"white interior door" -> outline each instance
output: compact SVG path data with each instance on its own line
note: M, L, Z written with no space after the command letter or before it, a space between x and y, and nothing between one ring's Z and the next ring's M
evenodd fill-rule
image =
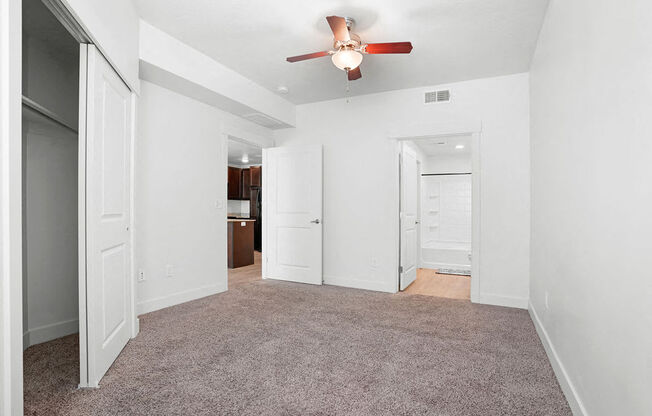
M93 45L87 45L85 54L87 59L85 125L81 124L86 137L80 136L85 146L86 262L85 299L80 300L80 310L81 386L95 387L130 339L132 318L130 265L131 259L130 228L131 206L130 177L131 121L131 92L111 66Z
M322 146L303 146L301 147L273 148L263 150L263 207L265 215L264 220L263 252L265 257L263 266L263 276L267 278L322 285Z
M400 290L407 288L416 278L417 269L418 237L417 229L418 207L418 178L416 153L403 142L401 156L401 196L400 205L401 209L400 216L401 242L400 269Z

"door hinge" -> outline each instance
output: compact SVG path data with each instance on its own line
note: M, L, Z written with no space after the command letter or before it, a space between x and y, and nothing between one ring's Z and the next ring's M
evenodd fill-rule
M403 272L403 266L399 266L399 273L402 274Z

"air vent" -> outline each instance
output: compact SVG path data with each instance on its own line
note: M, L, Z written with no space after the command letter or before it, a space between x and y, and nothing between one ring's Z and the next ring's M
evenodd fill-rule
M424 102L425 104L450 102L451 96L450 90L446 89L447 90L442 90L426 92L424 98Z
M279 129L289 127L289 126L282 122L276 119L261 113L249 113L251 114L246 114L242 116L244 118L256 124L272 129Z

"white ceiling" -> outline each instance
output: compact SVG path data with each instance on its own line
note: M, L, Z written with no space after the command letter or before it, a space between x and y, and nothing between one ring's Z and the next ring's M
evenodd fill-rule
M470 157L471 153L472 136L468 135L458 135L452 136L439 137L431 139L422 139L413 141L426 156L449 156L453 155L460 156L464 155ZM461 149L456 148L458 145L465 146Z
M332 34L324 17L331 14L354 17L357 22L355 30L365 42L411 41L414 47L411 55L366 55L361 66L363 78L351 83L351 95L364 94L524 72L528 70L547 5L548 0L352 0L348 1L318 0L288 0L273 2L266 0L197 0L189 1L167 0L135 0L140 14L148 22L274 92L279 85L288 87L287 99L297 104L339 98L347 96L345 74L334 66L327 57L292 64L285 61L285 57L330 49L332 45Z
M262 164L262 148L238 141L229 138L228 145L228 164L241 166L258 165ZM247 155L249 161L248 163L242 162L242 157Z

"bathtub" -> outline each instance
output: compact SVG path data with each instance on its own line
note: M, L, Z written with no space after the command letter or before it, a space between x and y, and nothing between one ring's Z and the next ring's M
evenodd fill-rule
M423 244L421 250L421 268L438 269L444 268L449 269L458 269L471 270L471 256L472 250L471 243L449 242L440 242L430 241Z

